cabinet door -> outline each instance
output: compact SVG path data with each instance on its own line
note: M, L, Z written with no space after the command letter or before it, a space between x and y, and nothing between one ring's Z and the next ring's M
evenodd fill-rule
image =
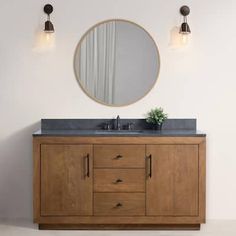
M92 178L93 180L92 171L92 145L49 145L43 144L41 147L41 216L55 216L59 215L63 216L76 215L92 215Z
M146 213L147 215L166 216L198 216L198 171L199 167L198 162L198 145L147 145L147 172L151 171L151 176L147 176L147 180Z

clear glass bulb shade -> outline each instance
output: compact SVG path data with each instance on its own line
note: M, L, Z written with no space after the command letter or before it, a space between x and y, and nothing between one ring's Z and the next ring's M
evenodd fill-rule
M181 44L185 46L186 45L189 43L189 34L183 34L182 32L181 37Z
M45 40L47 44L51 44L54 43L54 38L55 40L54 35L54 33L48 32L44 32L45 36Z
M179 26L174 26L176 27L173 27L170 33L170 36L169 47L173 49L177 49L184 48L182 47L188 46L188 45L191 40L191 34L187 33L189 34L180 33Z
M41 31L37 33L35 41L34 50L34 51L41 52L47 51L51 50L55 48L55 33L51 33L43 31Z

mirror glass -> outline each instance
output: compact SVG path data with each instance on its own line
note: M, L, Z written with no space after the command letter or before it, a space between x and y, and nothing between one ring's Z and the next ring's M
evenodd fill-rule
M96 25L86 32L80 41L76 49L74 59L74 68L76 77L83 90L93 99L103 104L114 106L121 106L131 104L145 96L153 87L157 79L160 67L160 61L158 49L154 41L148 32L136 24L125 20L109 20Z

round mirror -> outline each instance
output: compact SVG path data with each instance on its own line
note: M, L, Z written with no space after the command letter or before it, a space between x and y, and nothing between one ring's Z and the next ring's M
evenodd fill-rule
M131 104L145 96L153 87L157 79L160 68L160 61L158 49L153 39L148 32L138 25L134 23L124 20L109 20L96 25L86 32L80 41L76 49L74 59L74 68L76 77L83 90L93 99L103 104L114 106L121 106Z

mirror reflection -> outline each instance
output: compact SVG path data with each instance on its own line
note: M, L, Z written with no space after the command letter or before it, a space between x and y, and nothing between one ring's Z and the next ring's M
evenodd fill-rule
M108 105L120 106L130 104L140 99L147 94L156 82L160 66L159 54L155 43L151 36L141 27L136 24L122 20L111 20L99 24L94 27L85 34L77 46L74 59L74 64L75 74L79 83L84 91L92 98L101 103Z

